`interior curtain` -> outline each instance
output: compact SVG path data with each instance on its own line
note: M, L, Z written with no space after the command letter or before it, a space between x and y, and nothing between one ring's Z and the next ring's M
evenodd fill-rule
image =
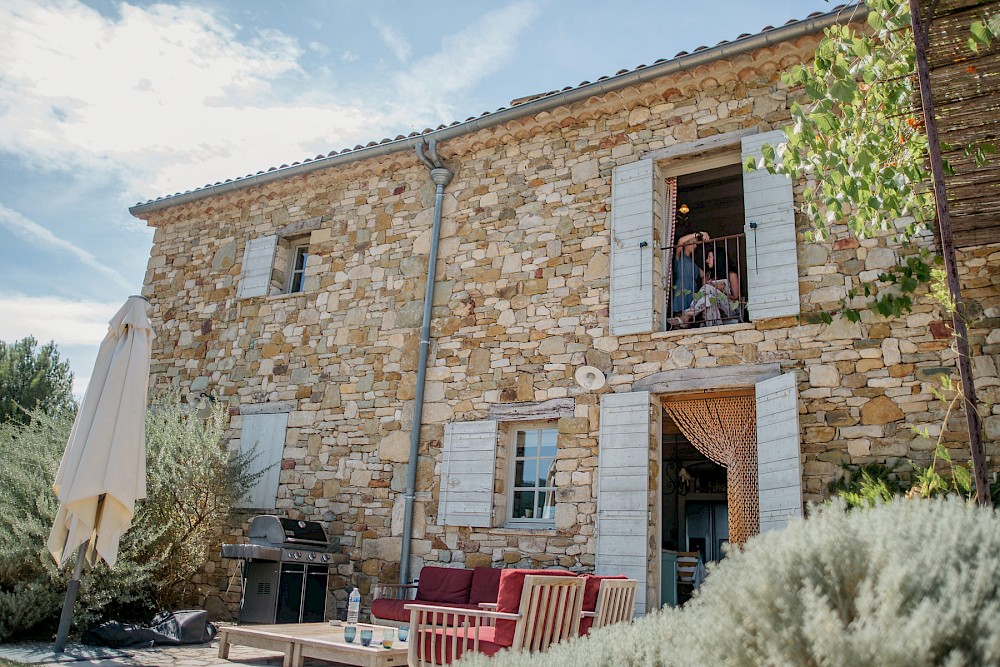
M664 211L663 215L664 225L664 246L663 255L664 297L666 301L666 311L669 317L674 315L671 309L673 295L672 290L674 255L673 246L675 242L677 203L677 177L668 177L665 182Z
M759 532L759 514L755 398L751 395L670 401L664 401L664 408L690 443L708 458L727 469L727 499L729 518L729 542L742 546L751 537Z

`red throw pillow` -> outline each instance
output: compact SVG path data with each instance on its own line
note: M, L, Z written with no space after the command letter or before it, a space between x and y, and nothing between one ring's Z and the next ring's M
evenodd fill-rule
M571 572L559 570L509 569L501 570L499 589L497 600L499 612L518 613L525 577L529 575L558 576L577 576ZM495 642L504 646L511 646L513 642L516 622L505 620L497 620L495 625L496 629Z
M496 603L498 598L500 579L502 570L497 568L487 567L477 567L473 570L473 574L469 599L469 604L477 604L486 602L491 603Z
M469 603L469 595L473 574L473 570L461 568L448 568L432 566L425 566L420 571L416 596L417 601L431 602L465 604Z

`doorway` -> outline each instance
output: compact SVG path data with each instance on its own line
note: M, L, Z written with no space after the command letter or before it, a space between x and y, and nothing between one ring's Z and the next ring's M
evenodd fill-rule
M663 427L662 444L662 545L664 550L679 552L699 552L703 562L717 561L723 556L722 547L729 539L729 527L726 468L709 459L690 442L665 411L662 418Z

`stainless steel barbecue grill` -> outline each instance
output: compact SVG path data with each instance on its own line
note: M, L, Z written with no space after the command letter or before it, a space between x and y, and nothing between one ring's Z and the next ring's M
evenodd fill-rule
M339 547L339 538L329 538L319 522L296 520L269 515L261 515L252 519L248 534L249 544L222 544L221 557L239 559L241 563L242 595L238 617L238 623L287 623L322 622L325 618L329 566L347 559L336 552Z

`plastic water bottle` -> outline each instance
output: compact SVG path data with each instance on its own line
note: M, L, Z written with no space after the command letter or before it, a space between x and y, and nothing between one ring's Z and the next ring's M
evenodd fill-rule
M357 624L359 619L361 595L357 587L354 587L349 596L347 616L346 622L349 624Z

